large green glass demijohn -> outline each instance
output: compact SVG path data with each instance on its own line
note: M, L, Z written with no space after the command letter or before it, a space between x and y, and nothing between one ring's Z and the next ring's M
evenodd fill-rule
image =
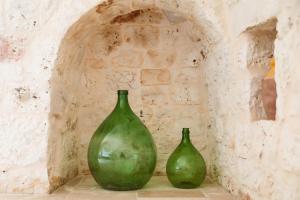
M167 162L166 170L168 179L174 187L187 189L191 188L195 188L201 185L205 178L206 174L206 165L204 160L202 156L196 148L192 145L189 134L190 132L188 128L183 128L182 133L182 138L181 142L174 151L169 158Z
M133 190L142 188L150 179L152 176L155 168L157 155L156 154L156 148L151 134L142 122L134 113L131 109L128 102L128 90L118 90L118 100L114 110L103 122L98 128L94 134L90 142L88 152L88 162L90 170L97 183L106 189L115 190Z

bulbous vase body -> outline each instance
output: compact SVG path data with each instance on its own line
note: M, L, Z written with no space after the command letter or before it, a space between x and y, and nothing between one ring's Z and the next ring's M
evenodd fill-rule
M189 128L184 128L182 132L182 138L181 142L174 151L168 159L166 169L167 177L174 187L187 189L191 188L195 188L201 185L205 178L206 174L206 165L204 160L202 156L196 148L192 144L189 137Z
M99 185L106 189L115 190L133 190L141 188L150 180L156 165L156 148L152 136L148 130L138 117L134 113L131 109L128 103L128 91L124 90L118 90L118 101L114 110L103 122L98 128L94 134L90 142L88 152L88 164L93 177Z

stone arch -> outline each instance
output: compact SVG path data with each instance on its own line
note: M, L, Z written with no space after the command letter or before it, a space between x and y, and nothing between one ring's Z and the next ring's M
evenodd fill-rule
M207 8L201 10L201 5L192 0L184 1L172 1L164 0L154 3L150 0L144 1L116 1L108 0L91 9L69 28L61 43L51 81L51 108L49 118L50 122L48 148L48 173L51 192L55 189L76 175L89 173L85 167L84 152L92 132L110 111L114 102L114 90L121 89L129 89L135 99L131 99L134 109L151 129L155 137L160 138L158 146L165 146L178 137L173 132L178 132L183 125L196 126L194 130L196 133L194 139L197 147L204 152L207 159L210 153L207 142L201 143L200 141L205 140L209 141L207 128L210 128L209 122L207 86L204 75L206 58L212 56L213 49L219 41L221 37L217 21ZM160 154L158 162L163 164L167 157L170 150ZM171 130L165 125L175 121L182 121ZM159 121L150 121L154 114ZM180 83L180 87L172 86L172 83ZM180 115L173 116L172 112L180 112ZM164 105L157 110L152 107ZM171 47L175 47L175 53L171 51ZM157 174L163 173L158 168ZM88 135L80 134L87 131ZM174 107L177 111L171 111Z

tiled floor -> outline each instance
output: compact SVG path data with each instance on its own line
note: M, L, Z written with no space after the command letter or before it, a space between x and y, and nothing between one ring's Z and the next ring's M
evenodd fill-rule
M101 189L96 183L91 176L85 176L81 177L77 177L51 195L8 195L0 194L0 200L172 200L238 200L231 195L225 190L220 186L207 180L202 184L200 188L187 190L183 189L177 189L171 186L166 177L162 176L153 177L150 181L142 190L121 192L111 191Z

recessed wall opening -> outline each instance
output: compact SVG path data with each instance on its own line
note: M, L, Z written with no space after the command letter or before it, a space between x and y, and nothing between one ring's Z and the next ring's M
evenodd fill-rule
M142 120L152 133L158 149L158 157L155 175L164 175L166 160L181 138L181 128L190 126L193 143L202 153L207 163L209 174L211 161L210 128L210 116L208 108L208 94L206 80L204 74L206 67L205 62L210 57L216 42L216 32L213 32L212 23L205 20L197 20L186 10L186 14L179 12L165 4L153 6L147 1L143 1L138 5L129 5L127 1L108 1L99 5L80 18L75 24L71 26L61 44L56 66L52 80L49 151L48 172L52 191L77 174L90 174L87 162L87 149L91 136L98 126L113 109L116 101L116 90L121 89L129 89L129 101L134 111ZM185 1L185 8L192 5L193 1Z
M275 74L276 70L276 64L274 52L274 42L276 38L277 33L276 29L277 19L271 19L266 22L250 28L246 30L245 34L249 35L249 42L247 54L247 65L251 75L251 89L250 100L249 104L251 113L251 117L253 121L264 120L275 120L276 116L276 97L277 99Z

